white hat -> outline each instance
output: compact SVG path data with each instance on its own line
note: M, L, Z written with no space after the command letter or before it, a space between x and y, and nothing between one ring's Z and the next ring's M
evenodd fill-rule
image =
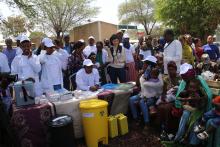
M50 38L46 37L42 39L41 43L45 44L46 41L52 41Z
M187 63L185 63L181 65L180 68L180 75L187 73L189 69L193 69L192 65Z
M89 35L88 40L90 39L94 39L94 40L96 39L92 36L90 36Z
M20 41L23 36L24 35L20 34L15 38L17 41Z
M149 62L157 63L157 58L151 55L147 56L143 61L142 59L143 63L145 61L151 61Z
M130 38L128 34L124 34L123 37L124 38Z
M30 39L25 35L23 35L20 40L20 44L21 43L25 41L30 41Z
M65 32L63 36L64 37L66 37L70 35L68 32Z
M79 42L85 43L84 39L80 39Z
M83 66L93 66L94 65L90 59L85 59L83 62Z
M47 48L54 47L55 46L50 38L50 40L48 40L48 39L44 41L44 46L49 47Z

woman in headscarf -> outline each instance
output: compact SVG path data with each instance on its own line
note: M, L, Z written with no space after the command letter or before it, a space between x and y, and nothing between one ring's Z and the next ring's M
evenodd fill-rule
M126 34L124 34L123 39L123 44L122 48L123 47L125 51L126 63L126 81L128 82L137 80L136 79L137 73L135 69L135 61L134 63L135 50L133 46L131 45L129 40L130 40L129 36Z
M207 111L211 109L211 105L212 93L210 89L205 81L201 76L197 76L195 71L190 64L185 63L181 65L180 69L180 73L183 80L181 82L178 88L178 90L176 96L175 105L175 109L172 110L172 114L175 115L173 110L182 109L183 111L179 125L179 128L177 132L174 140L177 142L179 142L183 140L191 145L197 145L200 143L198 138L197 138L195 132L194 134L193 129L195 124L205 111ZM183 101L182 103L179 99L179 97L180 93L188 88L190 80L198 79L200 82L200 89L201 91L204 95L203 99L200 104L200 109L195 109L197 110L192 111L184 107Z

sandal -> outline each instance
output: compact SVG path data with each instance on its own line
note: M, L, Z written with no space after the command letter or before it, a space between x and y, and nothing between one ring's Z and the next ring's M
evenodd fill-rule
M206 140L209 136L209 135L206 131L202 131L204 132L198 134L197 137L201 140Z
M205 127L200 125L198 125L194 127L194 132L197 133L201 132L205 130Z

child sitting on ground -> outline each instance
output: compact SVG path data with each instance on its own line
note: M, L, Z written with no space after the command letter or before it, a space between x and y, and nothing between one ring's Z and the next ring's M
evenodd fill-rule
M212 102L215 107L215 108L205 113L199 125L194 128L194 132L197 133L198 133L197 136L199 139L204 140L208 138L210 133L211 133L217 129L220 125L220 96L215 97L212 101ZM205 126L207 121L210 120L211 118L210 124L206 130L205 131Z
M205 96L204 91L200 88L199 84L200 86L200 81L196 79L189 81L189 85L188 85L186 90L182 91L179 95L180 98L178 99L182 102L183 106L184 109L189 111L191 112L196 110L197 109L203 108L204 104L205 106L205 100L207 100L203 97Z

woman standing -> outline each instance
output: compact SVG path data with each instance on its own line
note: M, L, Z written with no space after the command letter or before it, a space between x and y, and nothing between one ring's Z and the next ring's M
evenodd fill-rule
M118 36L114 34L114 35L111 36L110 41L112 45L113 46L109 49L108 50L108 55L109 59L108 59L110 63L108 67L108 73L110 77L112 83L113 83L117 84L118 78L121 84L122 83L126 82L125 62L125 51L123 47L118 44L120 43L119 40Z
M195 47L195 52L197 56L199 61L198 62L202 61L201 60L201 58L203 54L202 43L200 39L198 38L196 38L192 41L194 41Z
M137 80L136 79L137 73L135 69L135 63L134 61L135 51L134 47L130 44L129 40L131 39L129 37L126 33L123 37L123 47L125 51L126 61L126 81L128 82Z
M67 70L68 68L69 74L70 76L77 73L82 67L83 69L83 62L85 58L84 58L83 54L83 50L85 47L85 46L84 42L80 41L78 41L74 46L74 50L71 55L68 59ZM75 77L74 75L71 79L72 87L74 91L76 88Z

